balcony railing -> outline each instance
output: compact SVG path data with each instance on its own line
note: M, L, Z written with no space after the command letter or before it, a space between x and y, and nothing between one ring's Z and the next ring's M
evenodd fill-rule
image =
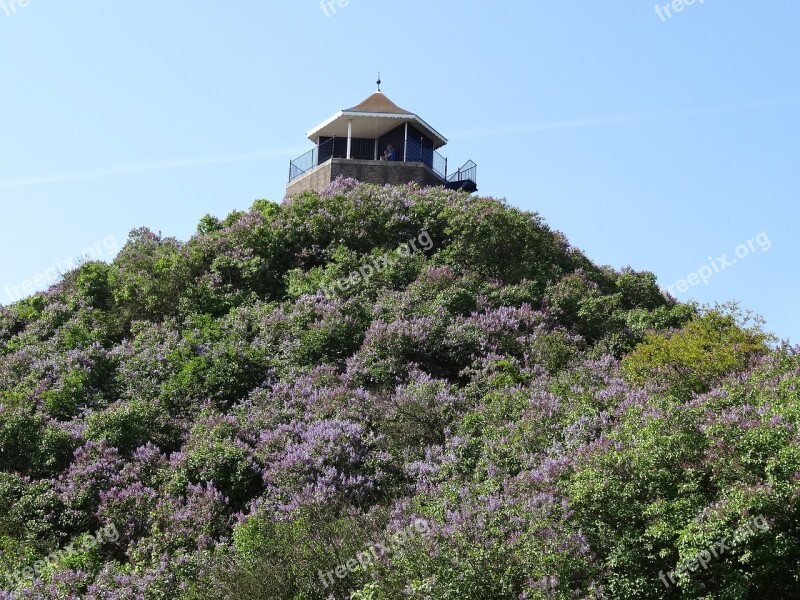
M289 181L296 179L320 164L331 158L335 140L335 138L331 138L294 160L290 161Z
M425 140L381 138L377 140L355 138L351 140L350 159L367 160L382 160L387 147L390 143L395 151L395 162L420 162L428 166L443 180L447 178L447 159L435 150L430 142ZM330 138L296 159L290 162L289 181L300 177L314 168L332 158L347 158L347 138Z
M405 160L408 162L421 162L427 165L438 175L444 180L446 176L447 166L447 159L439 153L433 148L432 144L423 140L408 139L406 145Z

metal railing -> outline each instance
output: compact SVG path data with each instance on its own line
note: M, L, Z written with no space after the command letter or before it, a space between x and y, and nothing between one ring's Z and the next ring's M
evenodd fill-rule
M431 143L423 139L397 139L381 138L377 140L353 138L351 141L350 158L360 160L374 160L376 156L383 161L387 146L391 144L395 152L394 162L420 162L428 166L440 177L447 180L447 158L436 151ZM332 158L346 158L346 138L331 138L294 160L290 161L289 176L289 181L296 179L321 164ZM376 153L376 143L380 143Z
M410 137L406 143L405 161L410 162L421 162L429 167L444 180L446 176L447 166L447 159L435 150L432 144L423 139L417 140Z
M432 164L430 165L433 171L442 178L446 180L447 166L447 158L443 156L434 150Z
M290 161L289 177L289 181L294 180L318 165L328 160L332 156L335 142L335 138L331 138L294 160Z
M471 160L470 160L456 171L451 174L447 177L447 182L464 181L468 180L477 183L476 175L477 165Z
M353 138L351 141L351 147L350 158L357 160L375 160L376 146L376 140L372 139Z

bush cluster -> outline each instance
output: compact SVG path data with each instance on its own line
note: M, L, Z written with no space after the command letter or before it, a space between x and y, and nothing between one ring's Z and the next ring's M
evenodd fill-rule
M0 599L195 600L207 598L318 600L325 598L447 600L792 598L800 576L800 408L800 359L795 348L777 344L734 306L702 309L662 295L652 273L596 266L535 215L497 200L414 186L380 187L339 179L322 194L308 193L277 204L261 201L222 220L207 215L186 243L138 228L112 263L84 263L46 292L0 309L0 579L39 561L47 565L32 577L1 581ZM432 244L345 289L332 283L426 231ZM768 526L735 538L729 551L700 570L684 570L670 588L659 579L759 516ZM120 535L83 552L57 552L109 525ZM353 567L357 554L395 539L391 549L363 567ZM425 523L424 533L397 538L414 523ZM319 573L342 572L327 582Z

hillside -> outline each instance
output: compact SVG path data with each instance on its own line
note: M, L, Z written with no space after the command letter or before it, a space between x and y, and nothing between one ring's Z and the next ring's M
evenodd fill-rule
M279 599L431 600L795 598L800 574L800 441L798 437L800 362L795 349L777 343L736 306L707 307L681 304L661 293L652 274L597 266L540 218L497 200L430 188L376 187L341 179L320 196L310 193L277 204L261 201L224 219L206 216L186 243L143 229L134 230L113 264L84 263L47 292L0 309L0 587L0 599L24 598L116 600Z

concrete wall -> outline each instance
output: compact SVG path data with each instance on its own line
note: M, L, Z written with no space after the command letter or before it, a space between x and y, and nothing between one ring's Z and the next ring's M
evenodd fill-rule
M334 158L299 178L294 180L287 185L286 196L292 196L310 190L320 191L339 176L353 178L363 182L381 185L390 184L403 184L414 182L424 186L435 186L444 185L445 181L423 163L411 162L356 160L338 159Z
M287 185L286 196L291 196L300 194L306 191L313 190L320 191L331 182L331 172L332 162L329 161L315 168L315 169L292 181Z

